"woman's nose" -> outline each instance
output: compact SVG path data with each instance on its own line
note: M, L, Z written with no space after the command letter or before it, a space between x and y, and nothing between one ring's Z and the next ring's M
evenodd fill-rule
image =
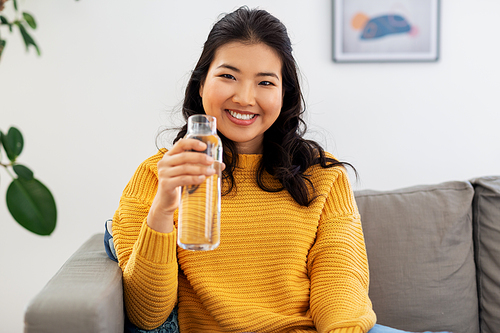
M237 103L243 106L253 106L255 103L255 92L254 88L252 84L240 84L236 90L232 98L233 102Z

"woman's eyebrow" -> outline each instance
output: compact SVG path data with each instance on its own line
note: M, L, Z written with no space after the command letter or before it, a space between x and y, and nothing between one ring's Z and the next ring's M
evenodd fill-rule
M273 77L279 80L279 76L276 73L272 72L261 72L256 74L257 77ZM241 74L241 70L231 65L227 64L222 64L218 66L217 69L221 68L225 68L236 72Z
M273 77L277 79L279 82L279 78L278 75L272 72L261 72L263 73L258 73L257 76L260 77Z
M240 72L242 71L237 68L233 66L226 64L221 64L221 65L217 67L217 69L220 68L226 68L234 71L238 73L242 73Z

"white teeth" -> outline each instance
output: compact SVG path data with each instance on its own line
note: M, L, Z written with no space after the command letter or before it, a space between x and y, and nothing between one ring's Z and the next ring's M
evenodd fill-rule
M256 114L242 114L234 112L230 110L227 111L234 117L241 120L249 120L256 116L254 115Z

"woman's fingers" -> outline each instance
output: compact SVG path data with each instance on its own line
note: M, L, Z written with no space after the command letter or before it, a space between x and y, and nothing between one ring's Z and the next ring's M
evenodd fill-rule
M158 175L160 179L184 176L202 176L200 175L209 176L215 172L212 167L213 163L213 158L207 156L206 154L193 152L184 152L171 156L165 156L158 162ZM190 185L184 183L180 185Z
M208 176L203 175L183 175L181 176L175 177L167 179L162 181L162 187L165 191L174 190L179 187L184 186L200 185L207 177Z
M184 186L200 184L202 182L208 177L214 174L215 170L212 168L190 165L176 166L178 167L169 168L160 174L159 174L160 186L167 190L171 190L179 186Z
M206 144L198 140L192 139L182 139L177 142L163 157L158 163L158 167L159 187L163 190L169 192L180 186L194 185L202 183L208 177L212 175L217 171L213 169L214 159L206 154L201 152L206 149Z
M194 139L181 139L166 153L160 163L166 166L175 166L187 164L198 164L211 165L214 161L214 159L206 154L200 152L206 151L207 145L201 141Z
M202 175L209 176L215 173L215 169L209 166L189 164L183 164L185 165L180 165L168 168L164 171L166 176L172 177L186 175Z
M174 155L169 155L165 154L160 163L166 166L174 167L175 166L191 164L196 165L204 165L208 166L214 163L214 159L206 154L202 153L189 151L185 151Z
M165 232L170 232L173 228L173 213L177 209L179 201L179 189L183 186L198 185L225 167L223 163L216 162L204 152L207 148L207 145L201 141L194 139L181 139L168 151L164 155L157 165L158 169L158 189L152 204L148 217L148 225L156 231Z
M165 154L168 155L173 155L186 151L196 150L197 151L202 151L206 149L207 147L205 143L199 140L193 139L182 139L178 141L174 144L174 146Z

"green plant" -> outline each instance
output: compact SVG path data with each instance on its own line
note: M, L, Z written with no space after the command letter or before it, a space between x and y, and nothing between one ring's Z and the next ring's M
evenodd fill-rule
M57 211L55 201L51 193L47 187L34 177L33 172L27 167L21 164L17 163L17 158L22 152L24 145L23 137L20 131L12 126L6 134L0 131L0 164L13 179L7 190L6 197L7 206L11 215L21 226L34 233L40 235L50 235L56 227ZM9 161L3 164L2 158L2 146Z
M28 31L30 27L33 31L38 26L34 18L30 13L24 12L20 13L18 6L17 0L13 0L13 4L15 12L15 18L13 21L9 21L4 15L0 15L0 25L7 25L11 33L13 32L13 27L18 27L26 47L27 52L30 46L33 46L35 49L38 55L40 55L40 50L37 44ZM0 34L0 58L4 49L6 45L6 40L2 39ZM4 4L7 0L0 0L0 13L3 8Z

